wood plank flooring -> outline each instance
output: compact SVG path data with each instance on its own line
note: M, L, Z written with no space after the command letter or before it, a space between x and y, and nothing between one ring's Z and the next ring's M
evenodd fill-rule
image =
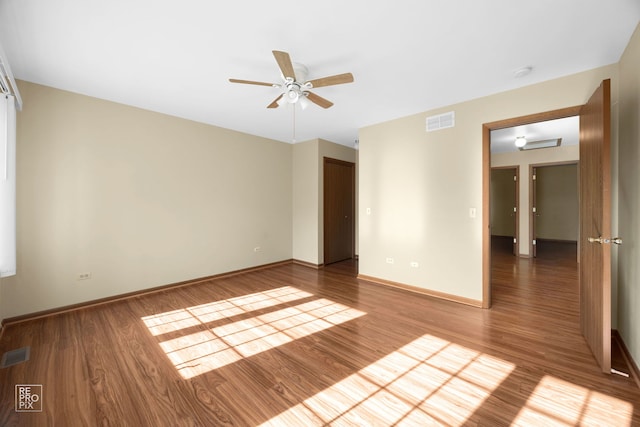
M30 361L0 370L0 426L203 426L412 425L496 426L519 425L640 425L640 391L632 379L602 374L579 331L575 248L556 247L532 260L516 258L495 246L493 256L493 309L481 310L355 279L356 262L344 262L319 270L293 264L210 281L8 326L0 343L0 352L31 345ZM43 384L42 412L14 412L16 384ZM621 358L614 358L614 367L628 372Z

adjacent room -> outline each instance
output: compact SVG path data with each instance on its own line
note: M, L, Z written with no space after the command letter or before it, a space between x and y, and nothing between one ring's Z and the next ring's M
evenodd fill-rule
M634 0L515 3L509 0L446 2L337 2L251 1L221 5L209 2L0 0L0 425L237 426L640 425L640 222L640 3Z

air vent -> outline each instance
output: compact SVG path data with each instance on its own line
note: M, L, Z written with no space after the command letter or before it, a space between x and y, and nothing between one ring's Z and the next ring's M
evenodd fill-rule
M30 347L25 347L6 352L2 357L0 364L0 368L4 368L15 365L29 360L30 354Z
M426 128L427 132L448 128L455 127L455 112L452 111L438 115L428 117L426 120Z

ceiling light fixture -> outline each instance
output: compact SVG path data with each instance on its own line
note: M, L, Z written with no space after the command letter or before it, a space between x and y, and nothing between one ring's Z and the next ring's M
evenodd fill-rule
M287 86L285 94L285 97L288 102L292 104L296 103L300 97L301 91L300 92L300 87L294 84L292 84Z
M307 98L307 96L305 92L302 92L302 95L299 97L298 102L301 108L301 110L305 110L310 104L310 102Z
M550 139L535 141L527 141L526 146L520 147L519 148L520 151L545 148L560 147L562 140L562 138L554 138Z
M515 140L515 146L519 148L523 147L525 146L527 142L525 137L523 136L517 136Z

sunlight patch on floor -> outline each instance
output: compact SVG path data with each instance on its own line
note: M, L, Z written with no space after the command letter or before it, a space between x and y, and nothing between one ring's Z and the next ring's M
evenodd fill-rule
M367 314L360 311L324 298L318 298L292 306L227 323L230 317L247 314L254 311L305 298L313 297L313 295L292 287L287 287L264 292L145 317L142 319L153 335L157 336L178 331L179 336L161 341L160 346L182 376L186 379L214 370L249 357L357 318ZM180 329L199 326L201 330L195 332L179 334ZM209 324L217 321L223 321L218 327Z
M551 376L545 376L538 384L525 405L520 411L513 424L519 426L539 425L552 426L569 426L584 425L615 426L619 427L630 426L630 422L633 412L633 406L629 403L588 389Z
M195 326L200 324L219 320L257 310L313 296L314 295L290 286L286 286L270 290L236 297L183 309L175 310L154 315L141 318L153 336L156 336Z
M282 413L262 425L274 426L289 423L309 425L429 425L433 424L462 425L516 367L512 364L430 335L425 335Z

